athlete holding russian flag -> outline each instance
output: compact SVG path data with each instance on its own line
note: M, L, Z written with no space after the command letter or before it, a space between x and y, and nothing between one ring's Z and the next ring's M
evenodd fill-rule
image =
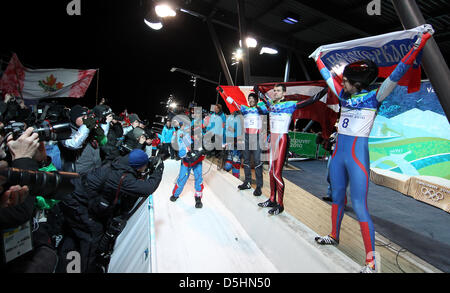
M337 245L339 241L339 234L344 212L347 182L350 180L352 206L358 217L366 253L365 265L360 272L365 273L375 272L375 233L373 223L369 214L367 204L367 198L369 182L370 166L368 143L369 136L380 104L393 90L397 85L399 81L409 69L428 40L434 32L430 26L427 32L419 35L414 45L379 88L370 87L378 77L378 67L372 60L362 60L347 65L344 70L342 85L337 81L323 63L319 56L316 61L321 74L329 86L339 98L341 105L341 116L339 121L338 136L330 167L330 176L332 191L332 231L330 235L315 238L316 242L323 245Z

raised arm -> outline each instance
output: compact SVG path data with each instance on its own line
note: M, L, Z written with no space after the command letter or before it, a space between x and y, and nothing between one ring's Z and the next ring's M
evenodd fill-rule
M431 29L430 31L420 35L409 52L408 52L396 67L394 71L390 75L382 84L378 90L376 98L381 103L394 89L397 85L399 81L406 73L410 68L417 57L427 42L431 37L434 31Z
M233 104L234 105L239 109L241 109L241 106L243 106L239 104L231 97L227 97L227 101L229 104Z
M325 66L321 59L321 54L318 59L316 61L318 68L322 76L328 85L328 86L338 98L342 90L342 86L338 81L333 78L332 74Z
M306 100L300 101L297 104L297 109L300 109L312 104L316 102L326 95L328 91L328 88L326 87L323 89L318 93L310 98Z

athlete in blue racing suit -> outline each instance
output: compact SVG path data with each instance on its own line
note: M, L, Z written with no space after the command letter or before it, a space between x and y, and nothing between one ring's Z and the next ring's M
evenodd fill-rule
M339 242L339 234L344 212L347 184L350 180L352 206L359 220L366 253L366 264L360 272L375 272L375 233L374 226L368 211L367 203L370 169L368 142L369 136L379 107L382 101L390 94L404 74L409 70L417 56L433 32L431 28L430 31L419 36L414 45L379 88L370 89L370 85L375 81L378 75L378 66L370 60L364 60L348 64L345 68L343 76L343 83L339 84L324 65L320 58L316 60L319 70L329 86L339 98L341 102L341 116L339 122L338 135L330 166L330 176L332 191L332 231L330 235L315 238L316 242L323 245L330 244L336 246Z

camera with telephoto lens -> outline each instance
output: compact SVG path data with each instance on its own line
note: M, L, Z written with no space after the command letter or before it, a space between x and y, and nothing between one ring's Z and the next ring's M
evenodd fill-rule
M28 186L30 191L32 194L42 196L49 199L60 199L64 196L74 192L74 187L70 180L80 177L78 173L58 172L48 172L24 170L13 168L0 168L0 176L5 178L9 185L13 186L17 185L24 186Z
M149 158L149 161L147 169L141 174L140 178L145 178L150 175L154 173L157 168L165 161L170 158L170 154L166 150L162 150L154 157Z
M94 109L88 113L88 118L94 118L97 124L106 124L107 117L110 115L114 115L114 114L109 106L103 105L99 105L95 107L94 108Z
M38 125L30 126L34 128L33 133L37 133L39 137L39 141L57 141L69 139L71 135L71 128L69 123L62 123L53 125L48 121L44 121ZM16 140L25 132L26 128L26 124L22 122L11 121L3 128L2 133L5 137L12 134L14 140Z

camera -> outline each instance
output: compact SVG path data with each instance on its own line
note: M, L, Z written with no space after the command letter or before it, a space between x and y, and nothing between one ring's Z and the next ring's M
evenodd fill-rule
M59 172L49 173L51 172L32 171L13 168L0 168L0 176L6 178L7 182L12 186L17 185L23 186L27 185L33 194L52 199L59 199L66 195L71 193L74 191L74 187L71 181L72 179L79 178L79 174L75 173Z
M62 140L69 139L71 135L71 128L69 123L64 123L52 125L49 121L43 121L40 125L32 126L34 128L33 133L37 133L40 141L58 141ZM12 135L14 140L16 140L23 134L26 129L26 124L22 122L11 121L3 128L2 132L5 136Z
M106 124L106 120L109 115L114 115L111 108L109 106L103 105L99 105L95 107L94 108L94 109L88 113L88 117L90 118L94 118L95 119L97 124Z
M123 117L113 113L113 119L117 121L122 122L124 121L124 118Z
M166 151L160 151L157 156L149 158L149 161L148 166L144 173L140 174L143 175L140 177L144 178L151 174L155 172L155 171L159 166L161 164L169 158L170 158L170 154Z

